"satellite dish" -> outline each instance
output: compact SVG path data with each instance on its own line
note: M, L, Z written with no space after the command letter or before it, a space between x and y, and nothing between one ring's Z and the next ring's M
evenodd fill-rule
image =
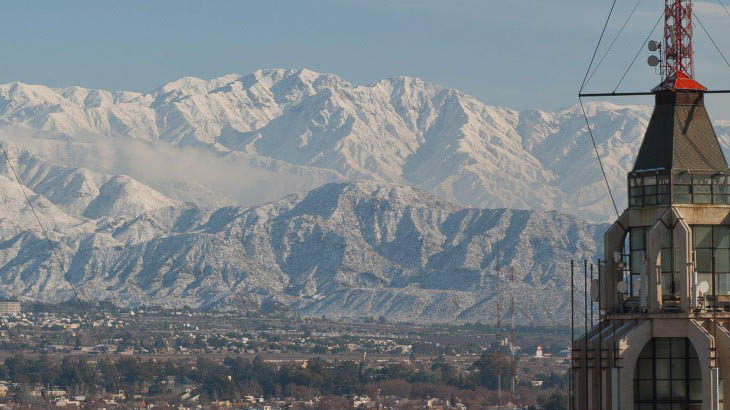
M627 283L623 281L619 281L616 286L618 292L624 294L622 293L627 293L628 289L628 287Z
M660 43L654 40L650 40L648 44L648 50L653 52L658 50L660 47Z
M707 281L703 281L698 284L698 289L702 294L706 294L707 293L709 289L709 285Z
M660 59L656 56L654 55L650 55L647 61L649 66L654 67L655 67L660 63Z

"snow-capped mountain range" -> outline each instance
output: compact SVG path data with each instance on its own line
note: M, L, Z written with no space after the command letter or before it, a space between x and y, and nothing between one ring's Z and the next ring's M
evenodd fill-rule
M84 294L121 304L156 303L167 305L256 308L273 302L307 315L350 316L385 316L405 320L452 321L492 321L489 300L494 297L496 264L517 268L517 290L527 303L520 314L527 321L559 320L567 315L567 264L570 258L597 258L604 225L582 221L609 222L613 212L579 106L555 112L489 106L466 94L413 78L397 77L361 87L330 74L277 69L205 80L186 77L148 93L49 87L16 83L0 85L0 139L7 148L13 169L0 160L0 292L25 298L59 300L72 296L62 273L66 272ZM652 108L592 102L586 106L602 159L620 207L625 206L625 174L631 167ZM59 252L54 258L11 171L15 170ZM724 149L730 147L730 123L716 124Z
M271 304L312 316L344 317L383 316L393 320L439 322L493 322L497 279L506 292L509 267L515 268L515 295L526 303L518 306L517 317L527 323L549 323L567 318L569 306L565 291L569 287L568 260L596 257L604 225L588 224L577 218L552 212L474 209L457 206L416 188L374 182L330 183L307 193L295 194L258 207L230 206L212 210L173 200L129 177L107 175L50 164L28 152L10 148L9 157L53 244L53 254L8 166L0 168L0 198L4 198L0 226L0 293L27 300L60 301L74 297L66 277L85 300L106 300L122 306L153 304L174 307L190 306L207 308L255 310Z
M522 110L487 105L464 93L408 77L391 78L365 86L352 84L336 76L304 70L271 69L244 75L232 74L210 80L186 77L148 93L48 87L15 83L0 85L0 117L7 138L17 134L13 142L57 163L108 173L127 173L182 201L196 189L168 187L171 177L161 183L146 173L134 171L140 166L126 166L129 152L121 162L119 151L133 143L138 151L141 146L210 154L217 167L226 167L226 176L242 181L241 187L219 182L224 176L201 177L189 172L181 182L219 191L221 197L212 206L230 202L258 204L335 181L368 180L414 186L461 205L488 208L501 207L560 211L595 221L609 221L614 215L580 109L576 106L557 112ZM625 174L631 167L651 111L650 107L617 105L599 102L586 105L601 155L620 206L625 205ZM724 147L730 146L729 123L717 124ZM173 159L179 151L167 151ZM198 192L197 198L209 197Z

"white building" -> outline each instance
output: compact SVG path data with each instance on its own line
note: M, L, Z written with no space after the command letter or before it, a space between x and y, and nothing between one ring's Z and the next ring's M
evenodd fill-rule
M21 306L20 302L2 301L4 302L0 302L0 315L17 315L21 313Z

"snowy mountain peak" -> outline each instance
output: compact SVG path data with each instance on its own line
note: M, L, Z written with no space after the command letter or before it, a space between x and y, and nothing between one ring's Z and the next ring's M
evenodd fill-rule
M272 199L276 195L312 189L325 182L361 179L415 186L457 203L469 206L556 210L603 222L611 218L613 211L605 191L580 106L575 105L559 111L519 110L487 105L472 96L416 78L403 76L377 81L369 85L354 85L335 75L319 73L305 69L262 69L246 75L230 74L208 80L192 77L183 77L146 94L92 90L75 87L59 89L15 83L0 86L0 123L27 130L37 138L61 137L74 144L73 149L95 152L109 149L105 137L99 140L100 149L91 144L89 135L111 136L119 141L142 141L220 156L225 168L234 163L247 168L236 177L245 179L263 172L270 178L285 180L296 174L303 180L283 190L274 183L249 204ZM651 112L651 107L589 102L585 105L608 176L620 205L625 204L624 184ZM57 147L43 150L50 159L64 164L69 155ZM717 124L723 146L728 147L728 124ZM223 193L231 197L250 196L231 185ZM205 187L209 182L201 180L194 182Z

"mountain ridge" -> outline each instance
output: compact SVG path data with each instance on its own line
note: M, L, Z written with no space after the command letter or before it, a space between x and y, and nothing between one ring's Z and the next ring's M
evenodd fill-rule
M519 313L526 320L548 320L566 316L563 291L566 282L564 264L554 259L555 249L572 249L575 258L594 258L600 242L600 227L554 212L470 209L455 205L412 187L366 181L330 184L256 207L230 206L208 211L193 204L165 200L142 212L135 204L161 195L146 189L130 193L117 184L111 184L125 197L136 197L128 207L104 207L111 212L93 218L83 209L72 207L78 217L68 216L63 209L26 187L44 223L55 222L49 231L55 254L28 215L27 206L16 182L0 174L0 197L17 199L6 203L3 213L27 214L18 226L6 224L0 217L0 293L26 300L57 302L74 297L66 275L84 300L107 301L123 306L156 305L173 308L184 307L255 310L272 302L305 316L351 317L388 316L393 320L441 322L454 321L493 321L489 299L494 297L494 264L498 255L503 262L529 268L530 274L517 274L516 292L537 304ZM122 177L99 176L84 170L73 171L101 180L114 181ZM13 157L35 163L30 154ZM54 198L62 207L66 198Z
M486 208L551 209L596 221L610 221L613 212L580 109L576 105L553 113L536 109L520 110L488 105L469 95L415 78L400 76L357 86L334 75L305 70L267 69L244 75L230 74L209 80L187 77L166 84L148 93L34 86L17 83L0 85L0 122L29 130L29 137L13 139L14 143L27 147L59 140L74 143L83 142L90 155L95 154L94 144L113 145L94 136L113 138L114 144L132 142L154 144L214 154L222 164L240 166L232 172L245 181L247 173L268 172L260 180L295 177L297 181L237 202L251 204L273 200L287 193L312 190L323 183L364 179L415 186L462 205ZM585 104L602 159L620 207L626 203L623 186L651 112L650 107L593 102ZM129 169L100 169L92 163L68 163L62 147L55 152L45 148L49 160L110 173L128 173ZM730 123L719 122L718 129L725 150L730 146ZM234 187L223 187L223 195L236 199L242 196ZM133 176L157 187L141 173Z

